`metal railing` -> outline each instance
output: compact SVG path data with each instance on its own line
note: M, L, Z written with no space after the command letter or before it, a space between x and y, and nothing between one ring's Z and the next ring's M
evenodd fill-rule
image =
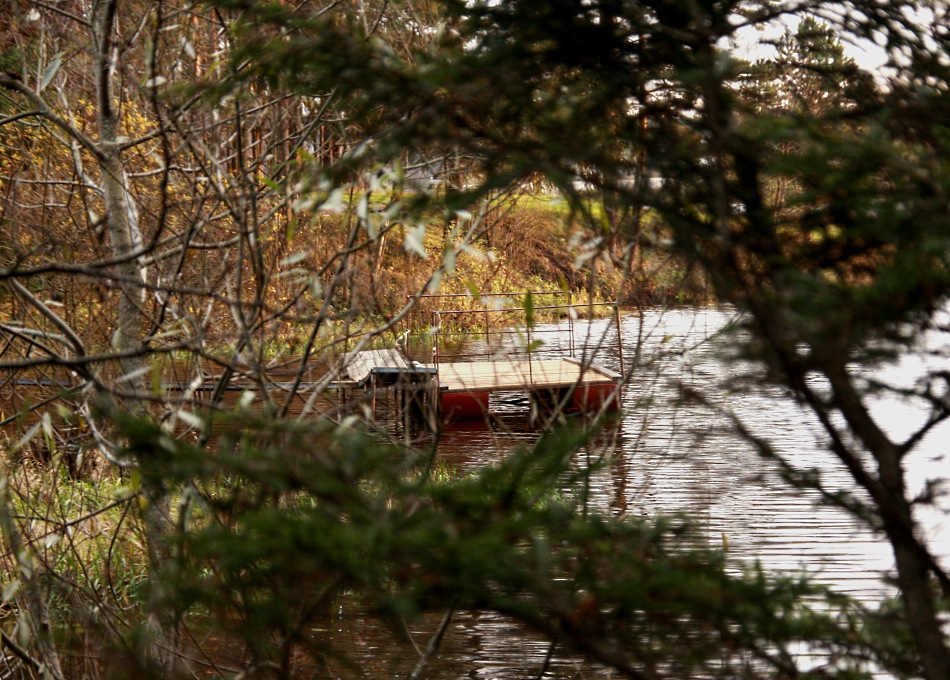
M407 347L431 347L431 355L419 358L436 366L440 363L524 358L528 361L553 355L577 359L578 351L584 352L588 348L576 346L574 322L581 317L594 318L600 310L612 310L616 327L618 350L623 371L622 337L619 309L614 303L574 303L572 294L561 290L497 293L475 296L464 294L427 294L417 298L421 312L410 317L407 332ZM567 320L567 346L562 343L565 331L560 322ZM462 300L470 301L469 306L462 308ZM549 342L549 336L558 340Z

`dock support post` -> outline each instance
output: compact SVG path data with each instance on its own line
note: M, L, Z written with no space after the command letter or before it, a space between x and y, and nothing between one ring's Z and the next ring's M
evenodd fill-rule
M370 388L371 392L370 403L370 417L371 423L375 421L377 394L377 386L376 375L372 374L370 377Z

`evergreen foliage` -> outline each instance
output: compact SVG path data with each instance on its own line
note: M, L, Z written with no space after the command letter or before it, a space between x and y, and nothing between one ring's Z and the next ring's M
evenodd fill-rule
M65 678L55 644L94 628L130 662L110 675L184 677L196 619L236 646L240 677L292 677L297 650L315 659L340 650L312 648L307 629L330 621L332 607L357 597L396 630L426 612L483 609L506 614L555 644L632 678L755 677L950 677L950 649L945 632L950 581L945 558L920 526L921 509L947 510L943 479L927 479L915 497L906 469L923 440L950 417L947 302L950 297L950 70L947 8L908 1L847 0L843 2L540 0L291 4L240 0L145 5L98 0L76 11L18 0L0 24L3 202L1 367L17 377L60 392L1 421L21 428L8 442L11 466L35 439L53 461L98 452L129 480L127 495L108 507L137 513L148 594L129 606L91 577L86 556L73 548L69 570L51 549L73 527L52 512L22 516L4 478L0 515L7 552L4 600L15 620L2 636L26 672ZM742 314L732 343L744 386L775 385L810 410L851 488L836 491L736 420L735 429L794 486L809 488L855 517L893 549L897 598L876 611L798 579L772 577L760 566L735 574L722 551L697 543L686 520L615 518L583 504L591 473L575 455L594 432L562 428L467 478L432 475L433 452L385 444L347 419L309 418L316 398L308 396L298 420L287 416L310 364L326 358L331 381L339 343L393 336L393 318L378 319L388 271L421 268L414 294L436 286L499 225L499 196L537 186L560 193L588 245L573 263L595 287L601 266L635 278L646 254L684 262ZM300 356L282 404L271 395L275 327L301 328ZM739 32L789 20L772 59L750 64L725 48ZM899 441L875 418L868 401L881 393L912 401L926 415ZM260 387L262 421L240 404L230 418L221 403L237 374ZM844 54L846 43L883 45L888 60L879 73L867 73ZM181 351L189 360L182 393L171 397L154 366ZM918 373L894 384L867 371L911 355L920 359ZM79 624L52 626L48 601L64 592ZM75 439L59 438L46 404L56 401ZM320 233L322 253L293 249L307 229ZM26 484L18 493L55 502L59 479L39 491ZM682 396L711 403L725 386L711 384ZM419 656L418 678L438 646L438 634ZM211 364L217 373L209 396L198 395ZM60 525L63 531L39 536L35 527ZM415 297L392 316L408 315Z
M871 668L914 669L907 647L893 645L904 624L892 613L875 613L797 577L769 577L758 566L741 573L727 567L724 552L706 547L693 535L685 518L617 518L583 507L584 487L596 469L578 468L573 460L580 445L596 433L573 427L549 433L532 446L513 451L503 462L464 477L427 475L427 458L384 445L358 428L256 421L245 415L219 421L220 445L212 451L168 439L156 425L116 414L129 440L125 454L138 458L145 488L160 484L185 489L170 559L161 571L167 607L180 615L204 613L247 651L249 673L291 678L290 660L301 654L313 664L324 656L346 662L346 650L314 645L310 630L332 625L333 610L354 603L390 624L396 637L422 613L471 609L499 612L546 636L563 650L583 655L627 677L870 677ZM810 671L799 668L803 647L822 665Z

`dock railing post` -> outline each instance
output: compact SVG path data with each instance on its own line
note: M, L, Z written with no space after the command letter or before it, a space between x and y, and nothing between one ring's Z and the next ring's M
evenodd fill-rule
M526 324L527 354L528 354L529 386L533 388L534 384L533 375L532 346L531 329L531 324Z
M622 326L621 317L620 306L618 303L615 307L615 317L617 329L617 342L621 376L625 376L625 364L623 346Z
M442 321L440 311L434 311L432 318L433 322L431 327L433 340L432 353L433 364L437 369L439 361L439 349L441 326Z
M490 342L490 337L491 333L490 328L490 320L489 311L487 303L482 303L484 308L484 312L483 312L485 327L486 349L486 357L490 359L491 355Z
M371 373L370 380L371 397L370 414L371 422L375 422L376 407L377 399L377 382L375 373Z
M574 333L574 314L572 298L572 292L567 290L567 311L569 330L569 350L571 358L576 358L576 353Z

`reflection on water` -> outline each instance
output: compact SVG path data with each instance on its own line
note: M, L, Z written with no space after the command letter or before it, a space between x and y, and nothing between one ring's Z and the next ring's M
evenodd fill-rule
M586 662L561 655L550 656L550 645L538 635L500 615L489 612L455 612L436 655L425 666L424 678L533 678L544 668L546 678L608 677L603 671ZM397 623L375 619L358 610L352 619L342 606L331 628L313 632L314 644L347 650L348 659L323 659L323 664L331 677L400 678L410 677L418 662L421 650L425 650L440 623L440 615L423 617L408 630Z
M750 447L734 435L726 418L699 404L679 401L679 383L687 384L716 397L715 384L730 376L718 357L717 333L729 320L729 314L716 310L675 310L628 317L623 324L624 349L627 360L638 356L638 367L624 392L622 421L612 449L606 452L613 461L595 476L591 499L600 509L640 516L685 512L694 517L710 541L718 545L725 541L736 561L760 560L770 568L785 570L805 569L823 581L853 595L881 594L880 574L891 565L887 546L856 526L847 515L833 509L816 507L813 496L790 489ZM826 484L850 485L847 477L830 464L811 419L775 389L760 388L730 393L726 405L756 434L767 435L774 447L804 467L817 466L826 471ZM510 445L531 440L530 432L460 425L448 428L439 447L443 462L464 472L502 457ZM614 338L607 337L594 359L611 368L620 368ZM609 320L576 325L575 333L588 339L611 333Z
M842 511L817 505L814 494L793 490L779 479L773 468L732 432L728 418L697 402L682 403L680 385L688 385L715 399L717 406L737 415L754 434L767 437L774 448L801 467L821 469L827 487L853 487L844 471L833 464L811 417L775 388L734 389L725 396L715 385L737 377L737 366L727 367L719 360L728 338L716 336L731 317L727 311L703 309L648 312L623 320L625 367L637 366L623 396L623 416L615 428L580 452L578 464L607 456L593 478L589 503L606 512L641 517L688 512L710 544L726 546L736 568L759 561L769 570L790 573L806 571L819 582L856 597L876 599L888 592L880 577L893 565L888 544L859 526ZM548 647L500 617L479 613L459 613L426 677L517 678L534 677L544 662ZM502 420L489 427L471 423L448 426L438 446L442 464L463 473L500 459L516 444L530 445L536 435L513 420ZM576 346L594 347L597 362L619 371L620 361L610 320L575 324ZM940 454L939 443L945 430L934 432L909 464L912 479L921 486L925 476L950 477L950 462ZM898 433L923 417L907 405L881 401L874 407L887 416L889 428ZM578 670L573 660L557 657L548 677L577 677ZM928 531L937 537L946 518L946 508L927 515ZM887 370L894 382L914 367L910 358ZM410 673L418 654L408 645L400 672ZM587 668L583 677L609 677ZM556 341L567 347L569 339L562 337ZM434 631L438 620L425 622ZM426 637L414 643L424 649Z

